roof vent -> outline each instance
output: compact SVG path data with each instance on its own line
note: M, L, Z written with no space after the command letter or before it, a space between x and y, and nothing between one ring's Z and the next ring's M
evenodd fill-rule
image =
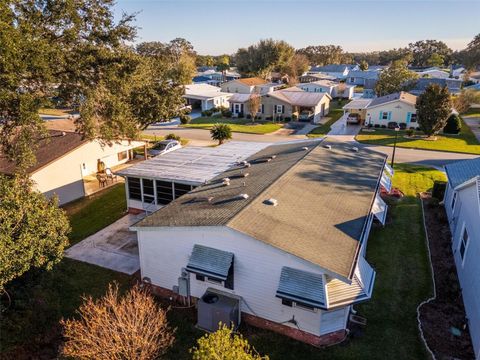
M230 184L230 179L226 178L226 180L223 180L222 184L225 186L229 186Z
M248 199L249 197L249 195L245 193L243 193L238 195L234 198L240 200L244 199Z
M304 146L306 147L302 147L302 150L306 150L304 151L308 150L308 147Z
M226 177L224 178L222 178L222 182L229 182L230 180L230 178Z
M62 131L61 136L66 136L66 132L64 131Z
M359 150L359 148L357 147L353 147L352 150L354 152L358 152Z
M206 202L211 203L213 201L214 197L212 196L198 196L194 198L189 201L193 203L202 202Z
M333 148L332 147L331 145L324 145L324 148L329 149Z
M276 206L278 205L278 201L276 199L272 198L265 200L263 203L267 205Z

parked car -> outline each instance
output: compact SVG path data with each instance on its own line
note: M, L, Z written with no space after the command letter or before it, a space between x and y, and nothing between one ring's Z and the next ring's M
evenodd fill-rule
M360 118L359 114L358 114L353 113L348 115L346 120L347 124L359 124L360 122Z
M182 147L179 141L175 140L164 140L156 143L152 148L148 150L148 154L153 157L165 154L166 153L176 150Z
M305 110L301 112L299 116L299 121L310 121L312 120L314 116L312 111Z

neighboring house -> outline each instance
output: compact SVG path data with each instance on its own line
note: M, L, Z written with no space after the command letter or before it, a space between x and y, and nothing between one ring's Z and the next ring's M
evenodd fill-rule
M322 117L327 115L329 111L331 96L326 93L318 93L306 92L298 88L294 87L274 92L262 96L262 104L260 116L264 118L277 119L292 119L293 115L300 116L303 112L307 112L311 113L313 123L318 123Z
M229 81L225 83L221 84L221 91L229 93L239 93L248 94L252 93L257 90L259 86L264 86L268 84L268 82L260 78L256 77L250 78L243 78Z
M350 71L354 71L359 69L358 65L344 64L332 65L318 66L311 67L307 74L322 73L333 77L336 79L345 79L348 75Z
M246 116L249 112L249 100L252 94L235 93L230 97L229 102L230 106L230 110L234 115L243 114ZM259 109L260 114L262 111L262 105L260 105L260 109Z
M368 125L388 126L388 123L395 122L398 124L405 123L408 128L412 127L414 128L418 127L416 115L416 104L417 96L405 92L396 93L372 99L366 107L365 122Z
M450 71L452 77L457 78L462 78L464 73L467 70L461 65L452 65Z
M265 147L264 143L230 141L220 146L214 147L204 147L188 146L142 162L116 172L117 175L125 177L125 182L127 202L127 207L130 213L151 212L157 210L179 197L210 180L239 162L243 161Z
M329 81L335 80L335 77L326 74L318 73L314 73L308 74L308 73L299 77L299 82L302 83L307 83L322 80L331 80Z
M431 78L420 78L417 79L413 88L409 92L416 95L419 95L423 93L428 85L433 84L437 84L443 87L447 86L448 89L451 94L457 94L461 92L462 85L463 81L461 79L445 78L447 79Z
M187 105L191 105L193 109L196 107L201 109L202 111L211 109L217 107L227 107L227 109L229 105L228 100L232 94L222 92L221 88L207 84L191 84L185 86L185 93L183 96L186 100Z
M480 91L480 83L478 83L465 87L465 89L468 89Z
M375 272L365 258L368 238L374 218L384 223L387 207L379 196L380 181L384 176L386 155L364 148L354 152L347 143L329 142L329 149L317 141L299 141L268 146L157 211L131 227L137 233L140 262L141 278L151 284L153 292L164 297L197 304L197 326L208 331L216 331L219 321L237 324L244 321L256 326L269 329L317 346L335 344L346 337L352 305L369 300L373 292ZM187 176L199 171L192 168L184 172Z
M327 80L321 80L307 83L302 83L295 85L299 88L307 92L312 92L325 93L329 94L333 98L344 98L349 99L353 98L355 85L350 85L343 83L336 82Z
M47 137L38 140L38 147L35 153L37 161L35 165L28 169L31 178L35 183L36 189L49 197L58 195L60 205L76 200L87 195L85 177L97 173L97 163L100 159L108 169L124 163L134 158L133 149L137 147L143 147L146 143L139 141L118 140L109 145L103 144L97 140L84 140L80 134L72 132L49 130ZM0 174L12 174L15 165L9 161L0 153Z
M445 71L437 69L430 69L428 70L418 71L416 72L420 78L431 78L442 79L446 79L450 77L449 73Z
M445 167L448 183L444 198L444 204L448 218L452 237L452 248L455 261L469 328L476 359L480 359L480 239L480 158L462 161L446 165Z
M357 85L364 86L366 81L366 79L372 79L377 80L379 76L379 71L369 69L369 70L365 71L359 70L351 71L348 73L348 77L346 79L346 83L352 85Z
M372 101L372 99L366 99L363 98L359 99L355 99L350 102L341 108L344 110L344 115L349 114L358 114L361 123L364 123L367 117L367 108L370 104Z

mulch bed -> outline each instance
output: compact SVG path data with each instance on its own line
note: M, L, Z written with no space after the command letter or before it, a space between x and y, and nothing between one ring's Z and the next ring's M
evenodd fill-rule
M420 309L420 317L423 333L429 347L438 359L475 359L466 320L466 315L451 246L451 235L444 207L439 205L437 200L431 198L429 194L422 194L422 200L424 207L426 224L429 237L428 238L435 278L436 293L436 299L423 305ZM452 327L461 330L461 336L454 336L451 331Z

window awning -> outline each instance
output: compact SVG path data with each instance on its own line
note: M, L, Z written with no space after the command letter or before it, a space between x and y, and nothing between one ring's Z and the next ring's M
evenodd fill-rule
M221 280L226 280L233 260L234 254L229 252L224 251L213 248L195 244L187 266L185 270L198 274L203 275Z
M383 224L381 225L385 225L385 223L387 212L388 207L381 197L377 194L374 201L372 208L372 212L377 219L378 220Z
M319 308L326 308L324 282L323 275L308 272L287 267L282 267L279 285L276 294L277 297L294 301Z
M384 168L386 172L391 176L389 177L393 177L394 175L394 170L391 166L386 163L385 164Z
M328 303L328 307L331 308L353 304L367 300L371 298L376 273L373 269L363 257L359 257L351 285L337 279L332 279L327 283Z
M389 192L391 191L392 185L392 181L390 177L384 172L382 174L381 180L380 182L383 187Z

